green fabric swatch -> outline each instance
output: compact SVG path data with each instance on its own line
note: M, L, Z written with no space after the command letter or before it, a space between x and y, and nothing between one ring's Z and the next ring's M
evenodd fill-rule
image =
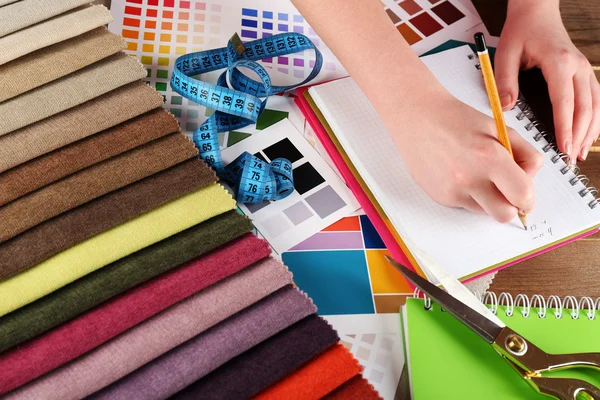
M251 134L242 132L234 131L230 131L228 135L227 147L231 146L251 136Z
M431 311L425 310L423 299L408 299L401 312L401 319L403 323L405 344L405 359L409 360L410 368L409 372L413 400L432 399L537 399L542 400L550 398L538 393L486 342L450 314L434 303ZM572 319L569 310L564 310L561 318L556 318L553 309L549 309L545 318L540 318L537 313L540 309L532 308L528 318L523 317L519 307L515 307L513 316L507 317L505 307L499 306L497 315L509 326L548 353L600 352L600 311L596 311L594 320L589 320L585 311L581 311L578 319ZM543 374L548 377L567 377L582 379L600 388L600 372L592 369L578 368Z
M100 269L44 297L39 300L0 318L0 353L25 341L35 337L136 286L193 259L251 231L253 227L250 220L235 211L231 210L160 242Z
M286 118L288 118L289 114L288 112L279 111L275 110L265 109L259 117L256 123L256 129L261 130L267 128L276 123Z

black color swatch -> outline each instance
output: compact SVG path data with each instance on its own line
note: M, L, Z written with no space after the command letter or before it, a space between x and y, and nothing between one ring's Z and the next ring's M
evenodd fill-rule
M309 191L324 182L325 180L308 161L293 170L294 186L297 191L301 195Z
M263 150L264 154L272 160L280 157L288 159L292 164L304 157L301 152L294 146L288 138L286 138L268 147Z
M268 163L268 161L263 155L261 152L258 152L254 154L254 156L262 160L263 161Z

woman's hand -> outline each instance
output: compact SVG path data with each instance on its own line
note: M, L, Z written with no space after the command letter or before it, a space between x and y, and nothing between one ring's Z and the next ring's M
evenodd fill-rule
M426 115L428 118L408 118L396 129L389 129L413 178L433 200L450 207L461 207L474 212L485 212L501 223L513 220L519 210L530 211L534 205L534 189L532 177L538 172L543 163L543 156L515 131L509 128L509 134L514 155L514 160L498 140L493 119L466 105L441 88L435 96L430 96L431 101L424 100L411 110L410 115Z
M505 110L514 107L518 94L518 74L520 69L540 68L547 82L551 101L553 106L555 132L558 146L561 151L570 155L573 163L586 158L590 147L600 134L600 86L586 57L575 47L562 23L557 0L510 0L508 8L507 19L502 32L495 58L495 75L502 104Z
M533 207L534 195L532 178L542 165L542 156L512 129L509 133L516 163L497 139L495 125L493 119L462 103L447 92L398 32L378 0L291 0L345 67L369 99L391 134L413 178L428 195L439 203L453 207L462 207L475 212L485 212L503 223L512 220L520 209L527 212Z

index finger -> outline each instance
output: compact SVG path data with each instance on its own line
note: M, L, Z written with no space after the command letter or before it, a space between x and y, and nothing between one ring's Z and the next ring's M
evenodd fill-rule
M554 120L556 139L559 150L571 156L573 141L574 92L573 79L574 73L568 72L567 66L557 64L553 64L541 70L547 82L549 94L553 108Z

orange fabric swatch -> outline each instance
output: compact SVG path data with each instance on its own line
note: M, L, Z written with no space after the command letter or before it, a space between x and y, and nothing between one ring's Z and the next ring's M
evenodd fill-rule
M333 347L315 358L310 362L287 377L264 391L255 397L255 399L265 400L266 399L278 399L297 400L320 399L348 381L361 372L361 367L345 347L338 343Z
M352 400L356 399L367 400L382 400L381 396L377 392L369 382L360 375L358 375L353 378L329 394L322 399L327 400Z

